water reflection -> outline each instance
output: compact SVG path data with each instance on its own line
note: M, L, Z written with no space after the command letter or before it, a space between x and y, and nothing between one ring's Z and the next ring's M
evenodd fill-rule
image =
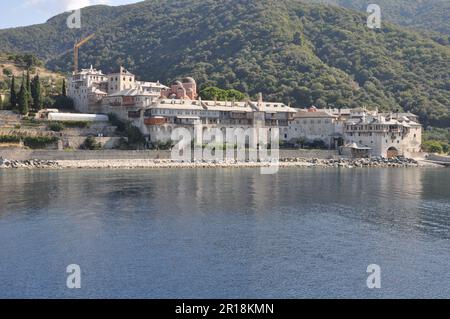
M449 289L438 286L450 275L442 275L450 259L449 249L450 209L450 171L438 169L342 169L282 169L277 175L261 175L257 169L224 169L219 170L45 171L0 171L0 282L7 288L1 290L0 296L72 296L64 288L65 265L78 261L87 271L88 288L80 292L80 297L177 297L191 298L254 297L356 297L440 296L450 293ZM364 289L365 267L376 260L390 271L386 276L393 285L374 295ZM413 282L418 275L429 290L418 289Z

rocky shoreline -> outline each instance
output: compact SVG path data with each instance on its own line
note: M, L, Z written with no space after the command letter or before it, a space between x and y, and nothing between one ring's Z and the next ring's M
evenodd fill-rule
M22 168L27 169L44 169L59 168L57 161L53 161L34 159L22 161L16 160L11 160L0 158L0 168L5 168L18 169Z
M304 159L306 158L286 159L280 161L286 163L305 162L312 166L321 167L339 167L350 168L373 167L420 167L426 164L420 162L413 159L403 158L398 158L388 159L379 157L381 158L374 158L350 159L346 158L336 159Z
M171 168L241 168L262 167L271 165L272 164L261 162L212 161L214 162L197 161L193 162L179 162L168 159L142 159L126 160L122 159L114 160L57 160L53 161L36 159L21 161L0 158L0 168L5 169L107 169ZM422 161L417 161L413 159L400 158L390 159L379 158L363 159L347 159L343 158L339 159L297 158L280 159L279 167L308 167L331 168L395 168L418 167L440 167L440 165L436 165Z

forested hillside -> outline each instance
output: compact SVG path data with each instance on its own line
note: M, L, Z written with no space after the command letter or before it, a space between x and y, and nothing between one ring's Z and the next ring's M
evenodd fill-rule
M116 8L97 6L83 10L83 29L75 31L65 28L66 14L54 18L44 25L0 31L0 50L30 51L47 60L47 66L55 70L69 71L72 63L71 53L60 56L72 46L75 38L96 32L96 38L81 49L80 64L87 67L91 64L106 71L117 69L118 64L122 64L142 78L167 82L186 75L195 76L201 86L218 86L226 89L234 88L253 96L262 91L267 99L284 101L298 107L314 104L320 107L349 107L364 106L389 110L406 110L418 113L425 124L450 126L450 47L441 45L413 31L409 31L385 22L381 30L369 30L366 25L366 14L326 5L307 4L296 0L150 0L145 2Z
M393 22L399 25L409 27L421 32L433 31L441 33L447 40L450 33L450 0L379 0L375 1L365 0L303 0L315 3L320 3L336 5L360 11L366 12L367 6L372 3L378 4L381 8L383 19Z
M22 27L0 30L0 50L4 52L32 53L42 59L47 60L55 57L73 48L74 42L81 37L97 30L118 18L121 11L120 7L98 6L93 6L82 10L82 29L68 29L66 20L69 15L68 13L61 14L50 19L44 24L33 25L28 27Z

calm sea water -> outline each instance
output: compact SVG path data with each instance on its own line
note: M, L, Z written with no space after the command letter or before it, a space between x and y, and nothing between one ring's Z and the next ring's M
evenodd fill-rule
M446 169L282 169L277 175L260 175L259 169L224 169L220 170L52 171L0 171L0 298L20 297L195 298L311 298L450 297L450 170ZM66 267L70 264L79 264L82 271L82 289L70 290L66 287ZM366 287L367 266L374 263L381 266L382 289L371 290Z

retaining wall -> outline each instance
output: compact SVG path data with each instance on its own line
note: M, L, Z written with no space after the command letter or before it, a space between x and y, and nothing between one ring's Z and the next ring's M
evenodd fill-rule
M32 150L12 148L7 148L5 149L0 149L0 156L7 159L14 160L26 160L30 159L53 160L83 160L106 159L167 159L171 157L171 151L158 151L154 150L142 151L101 150L97 151L84 151L80 150L72 151L42 150ZM338 158L339 156L337 151L319 150L280 150L280 158L317 158L321 159Z
M427 159L432 161L436 161L450 163L450 156L445 156L433 154L429 154Z

